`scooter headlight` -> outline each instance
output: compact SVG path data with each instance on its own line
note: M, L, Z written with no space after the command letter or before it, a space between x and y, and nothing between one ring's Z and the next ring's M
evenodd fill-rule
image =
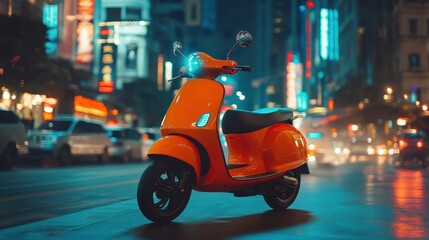
M200 74L201 70L202 61L198 54L191 54L186 60L186 72L193 77L195 77Z

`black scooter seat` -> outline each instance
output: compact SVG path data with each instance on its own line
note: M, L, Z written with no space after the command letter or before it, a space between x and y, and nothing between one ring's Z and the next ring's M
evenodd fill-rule
M253 111L239 110L230 110L226 111L223 117L222 122L222 130L224 134L234 134L247 133L251 132L279 123L287 123L292 124L293 112L292 110L284 108L265 108Z

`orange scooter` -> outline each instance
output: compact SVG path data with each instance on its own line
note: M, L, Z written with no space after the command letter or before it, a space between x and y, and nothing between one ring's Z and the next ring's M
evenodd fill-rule
M250 66L238 66L235 60L228 60L229 55L237 44L245 48L252 42L252 35L246 31L241 31L237 34L236 43L229 53L226 60L218 60L202 52L193 53L186 58L186 66L181 68L181 73L171 80L187 77L192 79L183 84L169 107L160 127L162 137L156 141L148 151L148 157L152 160L152 164L142 174L138 187L137 198L140 211L150 220L156 222L170 222L182 213L189 201L192 190L208 192L229 192L238 197L245 196L262 195L269 206L275 210L287 209L295 200L299 191L301 182L301 174L309 174L307 144L305 137L291 123L296 117L291 110L282 108L267 108L254 111L228 110L221 116L220 112L225 92L223 85L214 79L223 74L234 74L240 71L251 71ZM223 133L225 137L228 153L224 155L220 137ZM180 42L174 42L174 54L179 53L183 56Z

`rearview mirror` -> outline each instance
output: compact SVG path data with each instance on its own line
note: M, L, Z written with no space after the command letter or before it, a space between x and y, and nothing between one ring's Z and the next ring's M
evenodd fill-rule
M177 54L178 52L181 56L185 57L181 51L182 49L182 45L179 41L175 41L173 44L173 53L176 57L178 54Z
M242 47L247 47L251 44L252 40L252 35L247 31L243 30L239 32L236 37L236 42Z

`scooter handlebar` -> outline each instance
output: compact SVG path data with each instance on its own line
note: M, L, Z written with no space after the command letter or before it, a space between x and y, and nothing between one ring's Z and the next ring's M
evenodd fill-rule
M223 68L232 70L241 71L246 71L250 72L252 69L252 67L250 66L238 66L232 67L228 66L224 66Z

